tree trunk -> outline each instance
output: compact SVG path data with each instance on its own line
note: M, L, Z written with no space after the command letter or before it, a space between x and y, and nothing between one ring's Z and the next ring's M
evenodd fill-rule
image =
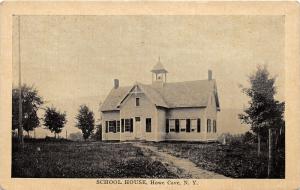
M258 134L258 144L256 145L258 145L257 149L258 147L257 156L259 156L261 155L261 137L259 133Z
M29 131L27 131L27 137L30 138Z
M55 140L56 138L56 132L55 134Z
M269 129L269 145L268 160L268 178L272 178L274 175L274 144L273 146L274 140L273 135L273 131L270 127Z
M280 133L278 129L276 130L275 131L275 137L274 148L277 152L278 146L278 142Z

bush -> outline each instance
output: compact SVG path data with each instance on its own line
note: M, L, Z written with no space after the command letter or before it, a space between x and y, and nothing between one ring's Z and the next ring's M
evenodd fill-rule
M74 132L76 133L72 133L69 135L69 139L73 141L83 141L83 137L81 132Z
M227 133L220 135L218 139L219 142L223 144L235 145L239 145L243 143L243 135L239 134L238 135L234 135Z
M218 138L218 142L223 144L234 145L248 144L252 144L255 143L256 139L256 136L252 133L248 131L244 134L238 134L234 135L227 133L225 133L219 136ZM225 138L225 142L224 140Z

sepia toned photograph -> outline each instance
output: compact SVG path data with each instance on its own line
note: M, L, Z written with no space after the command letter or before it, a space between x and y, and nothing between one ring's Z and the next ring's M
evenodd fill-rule
M11 178L119 178L186 179L272 178L285 179L285 76L284 49L285 45L284 16L260 15L207 16L203 15L95 15L14 15L12 35L13 42L12 89L12 139Z

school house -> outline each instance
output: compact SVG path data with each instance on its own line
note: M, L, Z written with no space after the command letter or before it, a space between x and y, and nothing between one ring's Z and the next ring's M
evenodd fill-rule
M216 82L212 77L212 71L209 69L207 79L201 80L167 83L167 71L163 66L159 60L152 70L152 84L148 84L136 83L131 86L120 87L118 79L114 79L114 85L112 89L101 106L102 120L102 139L105 140L135 141L133 140L156 141L215 141L217 138L218 127L217 114L220 110L220 106L217 89Z

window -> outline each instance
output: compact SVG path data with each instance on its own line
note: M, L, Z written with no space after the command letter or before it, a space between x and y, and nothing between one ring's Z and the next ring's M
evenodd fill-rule
M211 120L209 119L207 119L207 132L210 133L211 131Z
M169 133L169 121L170 120L166 119L166 133Z
M140 106L140 98L136 98L136 106Z
M178 133L179 133L180 126L179 121L179 119L175 119L175 132Z
M169 119L169 132L175 132L175 120L173 119Z
M197 132L200 133L201 131L201 120L199 119L197 119Z
M184 119L179 119L179 127L180 125L179 129L180 127L180 132L185 132L186 130L186 120Z
M213 120L213 132L216 133L217 132L216 121L217 120Z
M109 121L109 132L117 133L116 132L116 120L112 120L114 121Z
M197 119L191 119L191 132L193 132L197 131Z
M124 125L125 127L124 119L121 119L121 131L123 134L124 130Z
M186 119L186 132L190 132L191 130L191 120L190 119Z
M135 121L138 122L140 121L140 117L135 117Z
M125 119L125 132L132 132L131 127L132 129L132 119Z
M146 118L146 132L151 132L151 118Z

